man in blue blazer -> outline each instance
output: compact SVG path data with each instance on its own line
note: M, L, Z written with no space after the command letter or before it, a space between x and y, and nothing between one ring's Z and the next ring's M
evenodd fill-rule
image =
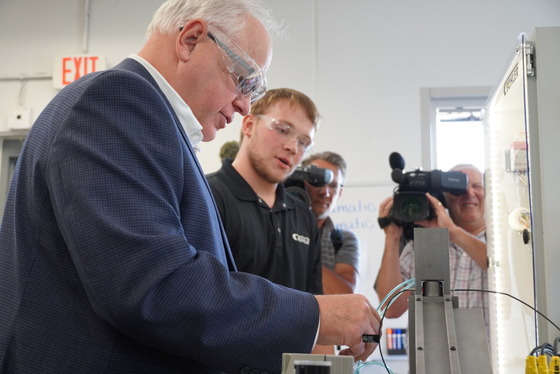
M264 76L271 54L268 13L251 0L169 0L160 7L148 29L148 40L142 50L111 69L86 76L63 89L41 113L29 133L16 166L0 231L0 373L157 373L280 372L282 352L310 352L315 343L349 345L344 353L364 360L376 345L362 342L361 334L376 334L380 319L364 296L335 297L317 296L285 288L253 275L237 272L211 193L193 149L200 140L213 140L216 131L231 121L235 113L247 114L251 103L266 90Z

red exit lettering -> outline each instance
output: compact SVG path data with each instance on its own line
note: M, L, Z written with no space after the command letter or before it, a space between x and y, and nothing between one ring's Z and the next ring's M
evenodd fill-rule
M97 71L97 62L99 58L98 56L81 56L77 57L66 57L62 58L62 84L66 85L86 74Z

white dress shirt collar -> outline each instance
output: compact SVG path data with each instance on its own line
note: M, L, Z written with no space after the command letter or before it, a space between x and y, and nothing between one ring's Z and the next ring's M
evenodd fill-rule
M152 76L170 103L173 109L177 115L188 137L193 148L198 151L197 146L203 137L202 130L202 126L193 114L191 109L179 95L164 78L151 64L141 57L135 54L128 56L144 66Z

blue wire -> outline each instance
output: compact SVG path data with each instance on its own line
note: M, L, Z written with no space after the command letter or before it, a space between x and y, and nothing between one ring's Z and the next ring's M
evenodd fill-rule
M394 374L394 373L388 366L383 363L376 361L368 361L366 362L361 362L356 368L354 372L354 374L359 374L359 371L364 367L368 365L376 365L385 368L390 374Z
M383 299L380 303L377 309L378 313L382 316L386 313L385 312L388 308L396 299L397 298L392 298L395 293L400 291L402 290L400 289L405 290L413 287L410 286L415 283L415 278L411 278L411 279L404 281L392 289ZM384 308L382 308L383 304L388 300L391 300L388 305Z
M414 288L415 284L415 278L411 278L401 283L392 289L383 299L378 306L377 310L380 315L382 321L383 321L385 312L392 304L400 294L406 291ZM394 374L391 368L386 364L382 354L381 347L378 347L380 351L383 362L375 361L369 361L361 363L355 370L353 374L358 374L361 368L367 365L377 365L385 368L389 374ZM384 308L382 308L383 304L389 299L388 305ZM380 328L383 327L381 323Z

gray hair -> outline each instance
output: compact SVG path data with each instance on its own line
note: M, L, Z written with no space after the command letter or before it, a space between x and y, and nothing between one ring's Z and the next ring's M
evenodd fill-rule
M483 174L481 170L472 164L457 164L449 169L448 171L458 171L468 169L472 169L478 172L482 175Z
M309 156L301 162L302 166L307 166L317 159L322 160L334 165L338 168L341 173L344 180L346 179L347 166L346 162L341 155L334 152L328 151L316 153Z
M166 0L155 13L153 18L146 30L146 37L149 38L152 33L157 32L164 34L169 34L176 31L184 24L193 19L202 19L225 32L231 36L235 36L245 25L245 19L247 15L251 15L257 19L267 30L272 35L280 34L279 24L272 18L270 10L266 9L260 0Z

